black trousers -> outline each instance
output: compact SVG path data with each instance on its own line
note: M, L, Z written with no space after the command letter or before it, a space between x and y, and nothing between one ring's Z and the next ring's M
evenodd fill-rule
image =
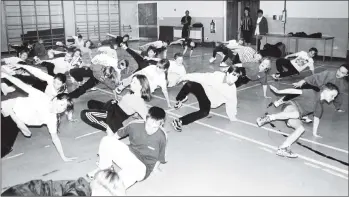
M190 35L190 27L188 26L183 26L182 31L182 38L188 38Z
M12 116L4 117L1 113L1 159L12 151L12 148L16 140L17 136L20 131L16 124L11 117Z
M309 84L307 83L305 83L299 88L296 89L312 89L317 92L320 92L320 88ZM290 94L288 95L286 95L283 99L283 101L288 101L300 95Z
M245 43L251 43L252 35L252 31L243 30L241 31L242 35L243 40L244 38Z
M183 125L187 125L197 120L201 119L205 117L209 114L211 107L211 103L207 96L203 87L200 83L188 81L182 88L178 94L176 98L177 102L182 100L190 93L191 93L197 98L199 105L200 110L186 115L180 118L179 118L182 122Z
M91 100L87 102L88 109L86 110L82 110L80 115L82 120L87 124L97 129L104 131L106 131L107 127L109 126L114 133L118 131L119 129L123 127L123 121L127 119L129 116L119 107L118 103L117 103L112 100L109 101L105 103L100 101L95 100Z
M129 48L126 49L126 50L134 59L137 63L138 67L135 72L139 71L140 70L141 70L149 65L147 61L145 60L144 59L142 56L133 50Z
M77 98L86 93L86 91L100 83L98 79L96 79L93 75L93 71L89 68L77 68L70 70L70 74L75 80L79 82L83 81L84 76L85 77L89 77L89 79L83 84L77 88L73 91L68 94L70 98Z
M12 76L15 77L19 79L23 82L43 92L45 92L45 90L48 84L47 83L47 82L40 79L34 76L20 75L17 74ZM13 86L14 84L6 79L4 79L3 82L7 84L9 86Z
M54 71L55 65L53 63L49 62L42 62L41 65L42 66L46 67L48 74L52 76L55 76Z
M280 58L276 60L276 68L280 75L280 77L285 77L290 76L295 74L299 74L298 70L293 66L290 60L282 58ZM286 71L285 72L285 67L288 70Z
M229 57L233 64L241 63L240 62L239 57L238 55L234 55L232 51L231 50L227 48L223 48L219 46L217 47L213 50L213 57L216 58L216 56L217 52L221 52L225 55L221 62L225 62Z

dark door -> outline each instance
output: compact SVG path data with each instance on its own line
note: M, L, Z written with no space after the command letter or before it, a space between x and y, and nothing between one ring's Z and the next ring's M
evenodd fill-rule
M156 39L158 38L158 34L157 15L157 3L144 3L140 2L138 5L138 11L139 31L139 37L141 38Z
M226 39L228 40L237 39L238 35L238 1L236 0L227 0L227 18L226 22L227 30Z
M250 9L250 15L252 19L253 31L253 35L255 30L257 18L257 12L259 8L260 4L260 0L241 0L241 14L245 13L244 12L244 8L247 7L251 8ZM256 40L254 36L253 36L251 42L252 43L256 43ZM238 17L242 17L244 15L242 15Z

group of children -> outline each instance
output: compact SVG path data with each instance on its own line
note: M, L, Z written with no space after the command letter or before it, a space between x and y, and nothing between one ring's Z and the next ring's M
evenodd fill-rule
M96 169L87 174L92 181L84 193L95 195L124 195L127 188L149 177L152 171L158 169L159 163L166 163L165 152L168 138L163 128L166 116L165 110L155 106L148 109L147 102L151 100L153 92L160 87L167 102L168 108L172 108L168 94L168 88L184 84L176 97L175 109L179 109L188 99L190 92L198 99L199 110L173 120L172 125L176 131L182 131L184 126L208 116L212 108L217 108L224 104L230 121L237 121L237 88L252 81L259 81L262 85L264 97L268 99L267 92L268 87L277 94L286 95L273 103L275 107L283 106L281 113L268 115L257 119L258 127L276 120L284 120L295 130L278 149L277 154L281 156L296 157L290 150L290 146L305 132L301 119L314 112L314 120L313 135L318 136L319 121L323 113L323 103L335 101L335 105L338 111L342 111L342 94L347 87L348 65L343 65L336 71L326 71L315 74L313 58L318 51L312 47L308 53L303 51L280 58L276 62L277 73L271 75L275 80L299 73L308 67L314 74L293 85L294 89L279 90L267 82L271 69L271 60L267 57L263 57L255 50L249 46L245 46L242 40L217 44L213 51L213 55L209 62L214 63L217 53L223 56L220 66L223 70L210 73L187 73L183 64L183 56L189 47L192 53L196 45L191 39L185 38L173 42L157 41L141 46L139 51L128 47L129 35L117 36L108 34L111 38L97 44L98 55L92 57L91 49L95 45L89 40L84 40L81 36L73 37L74 45L66 46L61 43L56 43L65 50L48 50L47 55L35 56L30 64L26 50L19 51L19 56L2 59L1 73L2 81L2 92L6 95L14 90L14 86L28 93L28 97L17 97L2 101L2 125L18 125L14 129L20 130L25 136L30 137L31 133L27 126L38 126L46 124L58 153L64 161L71 161L77 158L65 156L58 132L61 116L66 114L69 121L73 121L73 102L98 84L103 84L113 92L115 98L105 102L89 99L86 109L80 112L81 120L92 127L106 132L107 136L102 138L98 151L99 159ZM128 53L137 62L137 67L133 73L127 77L123 76L129 71L129 61L125 59L118 60L117 52L120 48ZM184 53L175 53L174 60L167 60L167 48L174 44L182 44ZM28 185L22 184L10 188L5 194L15 193ZM75 90L67 92L68 80L79 86ZM136 115L140 117L126 125L122 124L125 120ZM130 143L128 146L118 139L129 136ZM128 87L129 91L121 96L117 96ZM225 62L229 58L233 64L229 66ZM46 72L36 67L47 68ZM287 59L294 56L293 60Z

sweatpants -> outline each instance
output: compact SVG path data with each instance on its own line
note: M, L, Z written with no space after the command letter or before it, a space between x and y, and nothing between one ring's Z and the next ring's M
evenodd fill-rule
M12 151L12 148L16 140L17 136L20 131L20 130L17 126L17 125L10 116L5 117L2 113L1 116L1 159Z
M189 124L205 117L209 114L211 107L211 103L207 96L203 87L200 83L189 81L182 87L176 98L177 101L181 101L190 93L191 93L197 98L199 105L200 110L186 115L178 119L182 121L182 125L187 125Z
M80 114L82 120L87 124L97 129L104 131L109 127L114 133L119 129L123 127L123 121L126 120L129 116L119 107L117 103L115 103L111 100L105 103L100 101L94 100L89 100L87 104L88 108L87 110L82 110Z
M220 46L216 47L213 51L213 53L212 57L216 58L217 52L222 52L224 54L224 58L222 60L222 62L228 61L227 60L229 57L230 59L233 63L233 64L237 64L233 61L235 61L235 56L231 50L227 48L223 48Z
M106 169L112 166L114 162L120 169L119 174L124 183L125 188L128 188L137 182L141 181L145 178L146 172L146 168L145 164L141 161L132 153L127 145L113 136L106 136L101 139L98 153L99 155L99 169Z
M86 93L86 91L100 83L100 81L94 77L93 72L90 68L76 68L70 70L70 74L75 80L79 82L83 81L84 76L85 77L89 77L89 79L83 84L77 88L73 91L69 93L69 97L72 98L78 98L85 93Z
M280 75L280 77L285 77L297 74L299 74L298 70L293 66L290 60L284 58L280 58L276 60L276 68ZM285 67L288 70L286 71L285 72Z
M127 48L126 51L134 58L137 63L138 67L134 73L140 70L141 70L146 67L149 66L149 62L143 58L143 56L133 50L129 48ZM146 53L145 51L144 53ZM154 62L155 64L155 61Z

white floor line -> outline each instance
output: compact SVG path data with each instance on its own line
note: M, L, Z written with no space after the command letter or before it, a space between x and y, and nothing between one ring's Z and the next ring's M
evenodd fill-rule
M4 160L12 159L20 156L24 154L25 153L20 153L18 154L4 158Z
M95 131L90 133L88 133L74 138L77 139L78 139L92 135L94 135L94 134L102 132L101 130L97 130L99 131Z
M260 145L268 148L273 150L277 150L277 147L275 146L270 145L244 136L230 132L226 130L204 123L200 121L195 121L195 123L221 132L244 140ZM315 160L308 157L297 154L299 158L300 158L309 162L311 162L337 171L348 175L348 170L345 170L320 161ZM172 112L169 112L169 114L176 117L180 117L181 116Z
M273 151L267 148L263 147L258 147L261 149L270 153L273 153Z
M311 163L305 162L304 163L304 164L314 168L320 169L322 168L318 166Z
M213 129L237 138L252 142L253 143L261 145L274 150L277 150L277 147L261 142L257 140L252 139L238 134L232 133L223 129L218 128L210 125L208 124L203 123L199 121L195 121L195 123L199 124L206 127ZM348 175L348 170L345 170L331 165L323 162L312 159L308 157L304 156L298 154L298 157L304 160L326 167L340 172ZM175 118L181 117L181 116L172 112L167 112L173 117L177 117ZM110 91L109 94L112 94ZM159 97L162 99L165 99L163 98Z
M331 174L342 178L348 180L348 177L343 175L336 172L334 172L331 170L327 169L323 169L324 171Z
M345 150L328 145L324 144L314 141L303 138L300 138L300 140L308 142L314 144L324 147L341 152L348 154L348 150ZM288 136L289 134L275 130L270 128L264 127L258 127L255 123L251 123L243 120L238 119L237 121L241 123L249 125L257 128L261 128L265 130L273 132L278 134L282 134ZM228 116L222 115L211 111L210 114L214 115L227 119L229 119ZM188 106L190 105L183 104L183 106L198 110L199 110L199 108L192 106ZM160 99L164 100L166 99L159 96L154 95L152 96Z

